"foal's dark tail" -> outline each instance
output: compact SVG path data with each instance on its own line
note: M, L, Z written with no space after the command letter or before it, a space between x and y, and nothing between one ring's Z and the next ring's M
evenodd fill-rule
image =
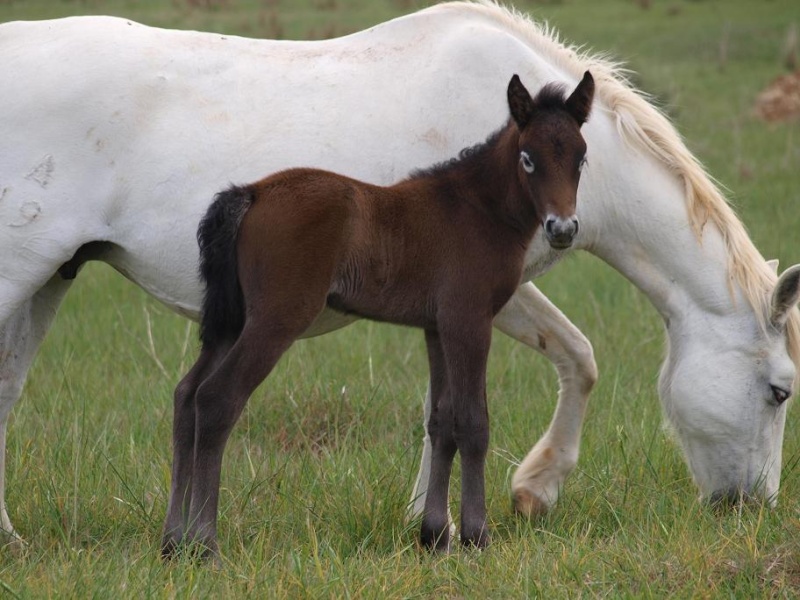
M200 274L205 286L200 327L200 337L203 348L225 341L234 341L243 329L245 317L244 299L238 276L237 259L237 243L239 226L244 215L254 200L254 194L250 188L232 186L225 191L218 193L199 225L197 236L200 252Z

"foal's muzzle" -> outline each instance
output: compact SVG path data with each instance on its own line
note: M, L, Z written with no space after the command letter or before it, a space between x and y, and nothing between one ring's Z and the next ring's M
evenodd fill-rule
M566 219L552 215L547 217L544 224L544 228L547 239L551 247L555 249L565 249L571 246L579 229L579 223L577 217L573 216Z

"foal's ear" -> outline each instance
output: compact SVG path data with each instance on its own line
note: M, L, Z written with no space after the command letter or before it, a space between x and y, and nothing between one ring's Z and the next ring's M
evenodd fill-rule
M795 265L785 270L780 277L776 285L772 295L770 321L776 328L782 329L785 325L791 310L797 305L800 300L800 265Z
M511 115L520 130L524 129L529 122L534 111L534 106L533 101L528 91L522 83L518 75L514 74L511 79L508 86L507 95Z
M566 110L575 118L580 126L587 121L591 108L595 87L594 80L590 72L586 71L581 81L565 103Z

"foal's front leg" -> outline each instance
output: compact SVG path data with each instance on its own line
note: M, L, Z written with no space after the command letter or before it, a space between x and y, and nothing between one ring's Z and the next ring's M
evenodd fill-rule
M556 502L561 488L577 462L583 419L589 395L597 379L597 368L590 342L566 316L533 284L529 282L520 286L511 299L494 319L494 326L502 332L534 349L548 358L554 365L558 373L560 388L557 408L548 431L528 454L513 476L512 493L517 511L527 517L547 512ZM409 508L409 516L413 518L422 514L426 499L432 453L431 441L426 429L418 474ZM432 401L430 386L425 401L425 422L427 423Z
M429 361L431 405L425 424L427 435L431 442L431 452L432 458L428 478L425 482L426 492L421 531L421 542L425 547L441 551L448 551L450 546L451 524L448 499L449 491L449 482L453 460L456 450L455 440L453 436L453 415L451 398L448 384L446 364L438 333L433 331L426 331L426 341Z
M473 319L462 319L457 323L440 325L440 340L447 368L453 419L453 435L461 460L462 479L461 502L461 541L463 545L482 548L488 545L490 540L486 515L485 488L485 463L489 440L489 423L486 399L486 370L491 338L492 321L488 314L482 321L477 314Z

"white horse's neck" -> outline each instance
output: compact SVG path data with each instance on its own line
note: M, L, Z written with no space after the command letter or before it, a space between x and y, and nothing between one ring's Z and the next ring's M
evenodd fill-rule
M794 370L785 349L785 337L766 334L760 325L762 317L730 275L729 247L717 225L707 222L699 238L690 221L683 182L655 157L621 140L608 115L600 112L584 131L590 151L578 202L583 235L581 246L610 264L645 293L665 321L669 344L659 383L660 396L665 412L679 437L700 488L707 493L723 494L752 489L753 480L763 484L764 495L772 501L779 485L785 407L770 402L769 385L779 382L789 390ZM749 248L750 240L736 240ZM751 260L759 261L759 255L750 253Z
M608 116L601 108L584 130L589 148L589 166L584 172L579 200L579 213L584 236L580 246L604 260L634 283L651 301L671 330L673 325L697 318L707 319L711 317L749 319L754 325L753 313L746 300L729 286L727 250L719 231L711 223L705 226L701 241L690 224L683 183L655 158L621 140Z

